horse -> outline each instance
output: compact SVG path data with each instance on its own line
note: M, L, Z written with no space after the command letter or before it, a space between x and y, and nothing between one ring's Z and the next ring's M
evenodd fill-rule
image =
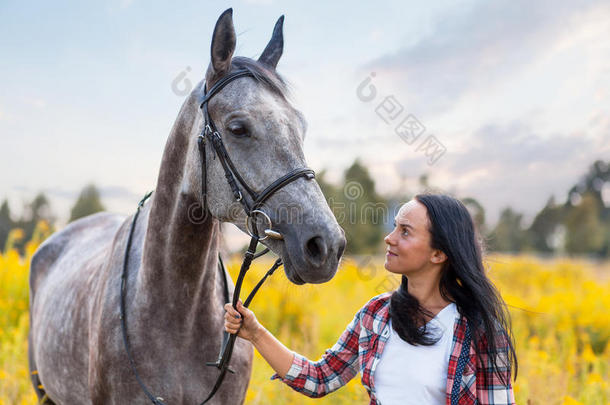
M185 99L166 142L154 192L150 200L141 206L127 252L125 247L133 217L103 212L74 221L42 243L32 258L30 272L30 324L28 352L32 383L42 404L143 404L151 401L144 394L129 363L121 333L121 272L126 253L129 257L125 292L126 327L134 363L141 380L167 404L198 404L207 396L219 372L205 363L216 358L222 342L225 294L224 275L218 271L222 223L232 223L245 232L253 232L245 223L247 216L236 200L214 149L206 148L202 157L197 140L205 125L200 103L202 92L237 70L247 70L249 74L231 81L208 102L208 108L237 172L254 190L261 190L295 168L306 166L302 147L307 125L302 113L291 104L286 83L275 69L283 51L283 16L277 21L271 38L258 60L233 55L237 41L230 8L217 19L211 43L211 59L204 77ZM285 276L295 285L325 283L336 274L346 242L344 233L332 213L316 180L302 176L274 192L261 207L282 238L268 238L261 242L283 260ZM253 347L248 341L237 339L230 367L236 372L229 375L209 404L243 404L251 374ZM235 287L228 276L231 295Z

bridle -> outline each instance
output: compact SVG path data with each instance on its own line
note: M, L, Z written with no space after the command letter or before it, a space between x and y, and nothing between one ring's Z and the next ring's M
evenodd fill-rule
M206 145L210 143L224 170L226 179L236 201L240 202L246 214L246 229L251 238L243 260L233 294L232 307L236 308L244 278L253 260L269 252L268 248L256 254L258 243L268 237L274 239L283 239L281 233L271 229L273 224L269 216L261 208L265 201L281 188L302 177L310 180L315 178L315 172L308 168L297 168L284 175L259 192L254 191L237 171L226 149L221 136L208 112L208 104L211 98L229 83L241 77L256 77L250 70L242 69L228 74L215 83L209 90L204 86L199 102L204 118L204 127L197 140L198 148L201 158L201 189L202 207L204 215L208 215L207 206L207 186ZM126 327L125 297L127 288L127 275L129 252L137 217L146 200L153 192L149 192L139 203L137 210L132 221L127 242L121 279L120 319L124 344L130 365L138 383L151 402L156 405L165 405L162 398L151 393L139 376L130 348ZM216 367L221 371L209 395L200 405L207 403L214 395L220 387L227 371L234 373L229 366L237 334L229 334L223 330L223 340L218 359L214 362L209 362L205 365ZM258 290L270 275L283 264L280 257L256 285L242 305L247 308ZM218 267L224 282L224 296L226 304L230 302L226 269L219 254ZM257 215L262 216L269 227L264 230L265 236L260 238L256 224L251 224ZM250 196L251 202L246 199L242 190Z
M203 97L199 101L204 117L204 129L198 137L198 143L202 161L202 194L204 209L206 205L206 184L205 151L207 140L211 143L223 167L227 181L232 190L235 200L241 203L249 218L268 198L281 188L301 177L315 178L314 170L307 168L301 168L295 169L281 177L260 192L255 192L240 175L228 154L221 137L208 111L208 103L210 99L229 83L241 77L247 76L256 77L250 70L239 70L223 77L208 90L204 87ZM239 185L252 197L252 204L245 199Z

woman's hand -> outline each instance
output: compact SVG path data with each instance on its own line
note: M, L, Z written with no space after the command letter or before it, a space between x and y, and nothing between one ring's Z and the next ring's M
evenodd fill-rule
M291 367L294 360L295 354L287 348L260 324L257 320L253 312L243 306L242 302L238 301L236 311L229 302L224 307L226 312L225 315L225 330L251 342L257 350L281 377L285 377Z
M263 329L262 325L258 322L254 313L249 309L244 307L240 299L237 304L237 311L233 308L231 303L225 304L225 330L229 333L233 334L237 333L237 336L252 342L258 333Z

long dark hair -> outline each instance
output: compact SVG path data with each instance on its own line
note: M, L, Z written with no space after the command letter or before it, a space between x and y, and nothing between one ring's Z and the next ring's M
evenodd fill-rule
M481 338L487 340L487 353L494 369L504 384L509 384L497 370L498 342L508 343L509 349L508 360L516 378L518 367L509 315L505 304L498 291L486 275L482 260L482 247L471 216L466 207L458 200L448 195L425 193L416 195L415 199L426 207L429 221L429 231L431 235L431 248L441 250L447 257L442 270L440 285L440 292L444 299L455 303L460 313L466 318L471 329L473 341L476 349ZM390 315L393 328L402 339L413 345L433 345L437 340L426 327L425 317L432 315L422 307L417 299L408 292L408 278L403 275L400 287L392 294L390 302ZM477 353L480 359L483 353Z

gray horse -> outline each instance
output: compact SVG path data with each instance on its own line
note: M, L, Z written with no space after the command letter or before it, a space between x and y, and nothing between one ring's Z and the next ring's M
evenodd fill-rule
M199 404L211 390L219 371L204 364L216 360L222 340L224 308L223 283L217 267L222 222L231 222L244 230L245 213L235 202L222 167L211 148L206 148L207 188L207 208L202 210L202 162L196 140L204 124L197 100L204 85L202 80L184 102L165 146L156 188L151 200L143 206L136 223L129 258L126 304L128 335L137 370L147 387L168 404ZM32 259L30 278L30 313L29 358L33 384L39 397L48 396L48 404L144 404L150 402L140 388L129 365L120 330L120 281L127 237L132 218L108 213L99 213L72 223L43 243ZM238 172L256 190L261 190L293 168L306 166L302 149L305 127L303 116L287 101L285 84L274 70L283 50L282 18L277 22L271 39L258 60L233 56L236 40L230 8L220 16L215 27L211 47L211 62L204 77L208 88L233 70L249 69L255 77L241 77L225 86L209 103L209 110ZM283 240L267 240L263 242L283 259L286 277L295 284L327 282L335 275L345 244L344 234L331 212L317 183L301 177L275 193L262 208L273 220L273 228L283 235ZM228 375L210 404L243 404L251 372L253 349L249 342L238 339L230 365L237 373Z

